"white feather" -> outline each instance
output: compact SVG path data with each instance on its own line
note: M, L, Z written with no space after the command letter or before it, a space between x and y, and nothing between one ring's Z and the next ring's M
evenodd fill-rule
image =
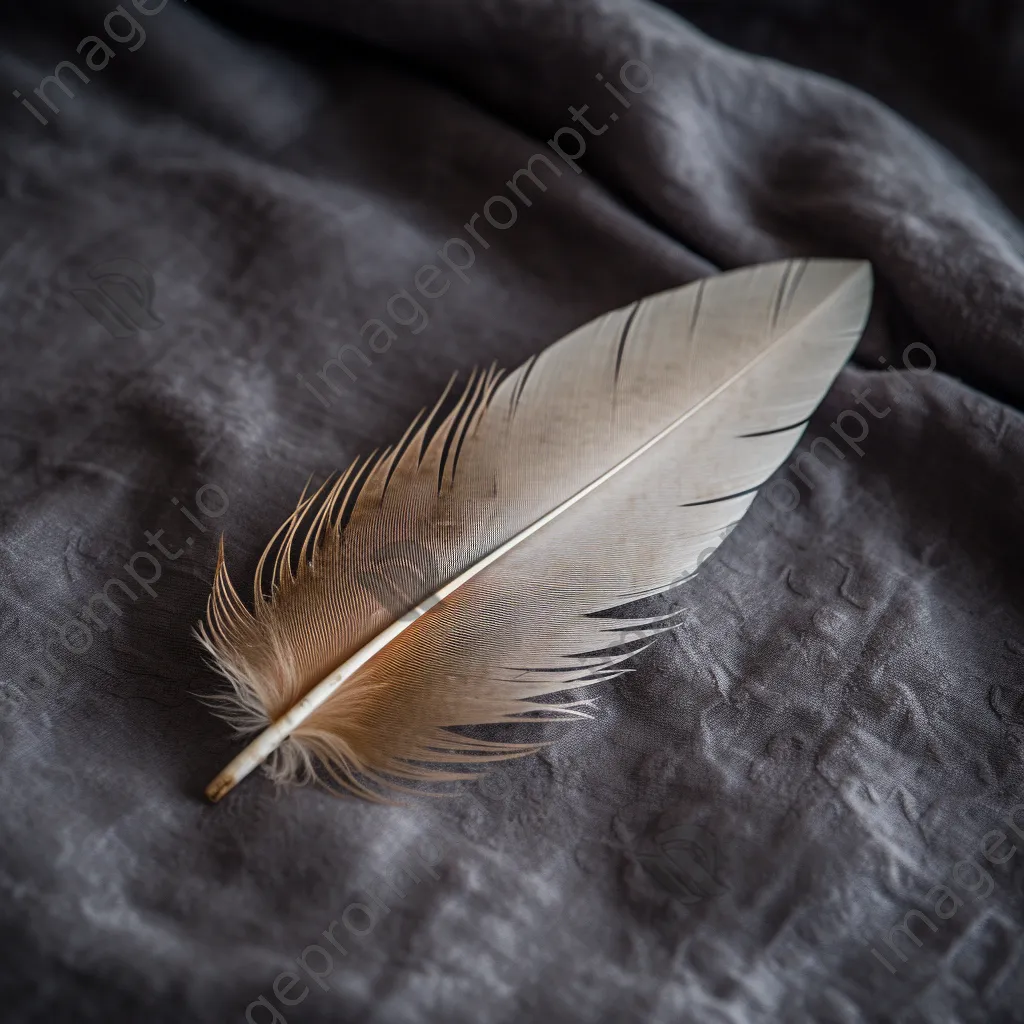
M280 532L269 597L264 596L264 561L257 573L254 612L245 610L220 561L204 641L233 685L227 711L245 731L268 727L206 790L217 800L265 758L277 779L298 779L322 770L341 785L372 797L407 780L452 779L460 773L434 767L523 755L540 745L487 741L451 728L519 720L525 711L552 721L582 714L574 704L552 704L535 698L609 679L645 637L671 625L662 620L612 618L595 615L679 584L730 524L737 521L793 446L862 332L870 304L871 268L856 261L798 259L731 272L641 300L577 329L505 378L492 371L474 378L452 410L419 417L400 443L373 461L350 468L328 491L304 499Z

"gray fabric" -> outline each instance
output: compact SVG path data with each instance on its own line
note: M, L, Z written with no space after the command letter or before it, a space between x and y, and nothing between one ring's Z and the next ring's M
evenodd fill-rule
M171 5L149 16L125 4L147 37L85 0L67 11L3 15L2 379L0 561L3 583L0 916L5 1021L187 1021L387 1022L624 1021L1020 1021L1024 896L1022 513L1024 358L1019 113L1021 22L1012 5L899 5L887 16L814 4L659 6L622 0L338 4L324 0L266 0L262 10ZM642 655L635 673L601 688L597 720L449 800L382 808L305 789L279 795L258 775L214 809L200 791L239 745L198 700L219 686L189 631L203 611L222 530L235 580L242 581L306 482L394 440L455 371L494 361L512 367L594 314L720 269L795 254L867 257L877 270L876 308L866 338L811 423L800 449L822 457L783 470L695 582L653 606L685 609L686 626ZM68 98L51 86L56 115L31 90L96 32L115 54ZM586 103L597 128L575 173L546 143ZM875 99L833 79L724 47L680 15L737 44L850 78L914 119L965 163ZM625 108L603 89L628 61L644 61L654 81ZM504 232L477 218L486 249L462 226L496 194L512 199L517 221ZM547 191L520 177L529 206L505 185L535 152L554 157L561 176L535 162ZM475 248L464 281L435 255L454 236ZM416 294L417 271L433 262L451 285L436 299ZM368 318L393 328L370 348ZM9 93L35 98L45 127ZM88 633L70 623L92 602Z

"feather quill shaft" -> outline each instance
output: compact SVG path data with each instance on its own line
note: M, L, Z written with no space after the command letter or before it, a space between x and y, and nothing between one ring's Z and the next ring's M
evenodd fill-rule
M259 599L266 551L258 569L255 617L247 612L228 581L222 556L203 639L233 684L237 710L272 722L206 788L216 802L291 738L300 733L306 743L293 751L285 775L312 774L312 758L327 763L328 774L343 786L375 798L379 794L357 778L397 789L394 779L456 778L458 775L410 766L416 761L481 762L538 750L538 744L501 744L455 735L451 726L516 720L515 704L525 711L551 710L552 718L566 721L573 706L537 704L525 698L597 682L617 674L624 655L589 654L668 628L659 619L603 620L617 625L596 631L580 619L680 582L651 564L654 586L633 590L607 585L604 576L614 577L614 565L597 565L590 594L574 604L575 595L558 594L569 618L549 654L526 651L527 668L500 664L500 652L490 659L466 656L487 683L475 699L435 675L436 690L403 680L389 697L386 665L373 677L380 658L395 662L391 669L429 675L421 649L450 651L452 636L466 641L493 615L513 647L523 645L513 626L514 598L501 596L500 583L493 567L664 444L669 449L655 461L678 466L677 435L689 423L696 439L715 430L719 407L735 392L746 404L726 409L741 426L771 424L770 429L718 436L708 444L720 479L684 481L681 489L715 496L677 504L683 509L723 505L733 512L743 509L798 438L802 422L778 425L791 410L805 413L814 406L860 335L870 300L870 275L866 264L839 261L793 261L729 274L639 302L583 327L500 383L497 373L478 376L431 437L428 431L441 403L423 423L418 417L395 448L360 475L353 467L334 484L300 547L298 571L290 569L290 550L313 499L304 500L278 533L284 533L272 570L275 583L270 599ZM420 582L424 593L400 614L382 615L351 596L338 598L332 572L351 582L361 556L370 569L397 530L388 525L389 516L403 523L440 561ZM524 403L548 424L568 424L554 441L517 417ZM346 632L330 621L332 607L357 607L365 620ZM543 574L533 584L542 604L573 569ZM562 411L559 387L575 382L584 412ZM688 370L697 383L661 380L659 359L678 375ZM806 335L816 323L828 342L816 354ZM722 513L684 513L701 526ZM497 613L485 606L495 583L500 584ZM578 360L604 356L608 364L580 369ZM644 504L619 487L623 509ZM755 477L755 486L733 492L726 484ZM760 379L779 377L780 401ZM410 721L402 721L400 700L408 698ZM533 673L556 672L558 677L539 683ZM658 404L659 390L682 405ZM296 700L280 692L285 675ZM274 716L266 696L284 702ZM705 534L683 534L677 548ZM472 585L482 575L492 588Z

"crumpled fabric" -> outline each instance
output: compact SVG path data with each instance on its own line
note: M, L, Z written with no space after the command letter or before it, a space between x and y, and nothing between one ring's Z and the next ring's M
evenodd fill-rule
M1014 4L674 3L627 0L219 4L78 2L4 12L0 250L0 778L0 992L6 1022L604 1022L996 1022L1020 1020L1024 983L1024 648L1021 534L1024 479L1021 83L1023 18ZM505 765L448 799L379 807L309 787L280 793L256 775L215 808L201 792L240 744L201 701L221 686L190 631L203 613L221 534L235 581L243 581L307 482L393 441L455 373L494 362L511 368L596 314L720 270L790 256L862 257L875 267L875 306L866 335L788 461L694 581L651 604L685 621L638 659L633 673L598 688L595 721L556 731L543 754Z

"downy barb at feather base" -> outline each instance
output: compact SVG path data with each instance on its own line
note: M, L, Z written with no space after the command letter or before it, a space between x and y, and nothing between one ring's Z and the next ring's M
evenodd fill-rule
M432 411L420 413L396 445L353 466L300 503L272 540L257 567L252 611L237 596L221 553L201 639L232 686L220 699L224 715L243 732L259 734L206 789L215 802L261 763L278 782L322 778L374 800L411 782L460 780L472 765L536 752L544 744L488 740L466 729L478 725L587 718L578 701L556 703L542 698L610 680L657 633L674 627L674 618L614 618L599 614L676 586L723 529L738 520L792 447L862 333L871 301L871 267L860 261L800 259L733 271L640 300L580 327L507 376L496 370L475 374L456 401L446 393ZM407 558L388 559L387 553L407 545L425 554L411 574Z

